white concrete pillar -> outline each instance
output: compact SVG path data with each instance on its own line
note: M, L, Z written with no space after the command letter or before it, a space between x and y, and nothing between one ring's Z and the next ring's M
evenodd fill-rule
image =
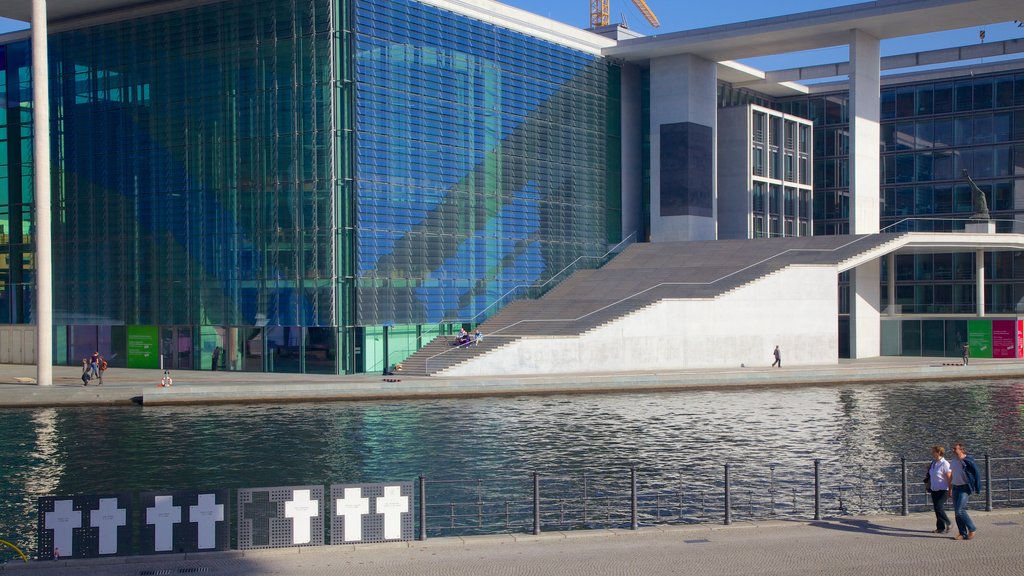
M880 128L880 40L860 30L850 30L850 67L849 127L850 135L850 232L856 234L869 234L879 232L880 162L879 158ZM851 358L875 358L880 355L880 262L876 260L851 270Z
M851 330L850 349L850 358L871 358L880 356L880 333L881 329L880 312L880 260L875 259L852 270L850 277L850 326Z
M894 315L898 314L897 310L896 295L896 253L889 253L887 256L887 266L888 272L887 285L888 307L888 315Z
M717 238L717 188L716 184L717 112L717 63L689 54L653 58L650 65L651 203L651 242L689 240L712 240Z
M51 214L49 93L46 0L33 0L32 7L31 38L33 99L33 151L35 211L34 225L36 287L36 344L37 384L41 386L52 386L52 275L51 252Z
M976 276L976 313L978 317L985 317L985 251L979 250L975 252Z
M850 232L856 234L875 233L879 232L880 162L880 44L879 39L859 30L852 30L850 34L849 113L850 148L849 160L850 190Z

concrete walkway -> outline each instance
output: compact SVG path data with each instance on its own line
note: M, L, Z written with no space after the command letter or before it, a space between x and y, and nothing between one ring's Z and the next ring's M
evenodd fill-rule
M103 386L81 386L80 367L54 366L54 385L49 387L35 386L35 366L0 365L0 407L103 405L142 403L150 405L249 402L280 402L448 397L609 392L685 390L777 386L796 386L877 382L1024 378L1024 360L972 359L969 366L961 366L958 359L894 357L884 357L866 360L844 360L835 365L786 367L773 369L766 366L729 369L513 377L462 378L353 375L274 374L241 372L177 371L172 373L174 385L166 388L159 387L161 371L113 368L108 371Z
M971 512L979 531L972 541L958 541L928 532L935 526L933 514L847 518L815 522L762 522L720 526L671 526L624 530L591 530L524 535L436 538L421 542L316 547L178 555L7 564L1 571L10 574L116 576L196 573L227 576L351 574L373 576L430 575L463 576L496 575L526 575L549 576L553 574L597 576L698 574L704 576L731 575L848 575L852 576L897 575L959 576L972 575L1024 576L1024 511Z

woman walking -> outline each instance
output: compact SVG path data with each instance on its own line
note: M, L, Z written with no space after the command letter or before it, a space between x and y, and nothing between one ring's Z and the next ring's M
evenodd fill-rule
M951 522L945 510L945 503L949 496L951 473L950 463L944 457L944 447L936 445L932 447L933 462L929 465L928 482L936 520L936 528L933 532L939 534L949 533Z

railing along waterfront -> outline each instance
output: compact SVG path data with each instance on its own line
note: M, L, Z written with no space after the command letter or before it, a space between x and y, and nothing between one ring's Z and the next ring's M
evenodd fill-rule
M417 497L419 504L418 537L563 530L636 527L663 524L725 523L771 519L810 520L828 517L884 513L906 514L931 510L931 499L922 480L931 461L900 461L882 466L879 472L864 472L852 458L849 463L826 467L816 460L801 468L770 463L759 465L722 464L718 477L695 477L685 471L667 471L641 467L565 475L539 475L528 473L500 477L466 480L419 479ZM992 457L985 455L976 461L982 474L982 494L972 495L972 509L1024 507L1024 457Z
M22 538L13 550L34 550L38 559L170 552L179 547L220 550L399 540L444 536L612 528L629 528L666 524L730 523L771 519L807 520L867 514L925 512L932 508L922 480L929 461L870 462L865 465L853 458L824 464L818 459L801 464L746 464L693 462L702 472L633 466L561 475L525 472L479 479L428 479L372 484L262 488L211 491L207 493L175 492L112 496L50 496L39 498L39 539ZM983 457L976 461L982 473L982 493L974 496L972 509L1024 507L1024 456ZM81 520L82 510L90 510L90 523L101 535L80 531L75 545L74 518ZM193 533L172 527L183 522L203 522L209 530ZM269 531L268 518L287 519L293 530ZM363 533L357 528L368 515L377 518ZM169 512L188 509L189 519ZM12 559L0 552L0 563ZM218 506L223 510L221 518L215 518ZM227 514L232 500L239 504Z

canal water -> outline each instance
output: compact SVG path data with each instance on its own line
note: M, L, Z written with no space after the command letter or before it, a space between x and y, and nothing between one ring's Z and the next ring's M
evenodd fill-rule
M616 474L634 465L647 477L671 478L681 474L706 475L711 486L727 461L739 472L746 468L810 471L814 459L821 459L824 472L850 481L851 470L869 478L893 467L903 455L909 460L927 460L930 446L962 439L975 456L1024 457L1024 381L956 383L909 383L687 392L461 399L176 407L97 407L0 410L0 539L31 546L35 540L36 500L39 496L414 480L421 475L433 480L466 480L539 474L543 477Z

